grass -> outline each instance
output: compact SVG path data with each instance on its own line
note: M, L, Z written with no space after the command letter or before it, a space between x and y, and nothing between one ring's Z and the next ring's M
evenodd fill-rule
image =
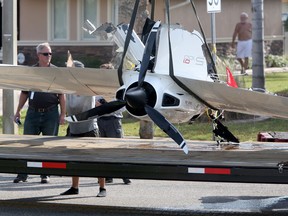
M257 141L257 136L259 132L274 131L288 131L288 127L287 120L279 119L268 119L261 121L254 120L256 121L233 123L235 122L227 122L223 121L222 123L242 142L247 141ZM197 121L192 124L185 123L179 124L174 125L181 133L185 139L190 140L213 140L212 127L212 122L197 122ZM140 125L138 120L131 120L123 119L123 125L125 136L138 136L139 129L139 125ZM167 135L163 132L156 126L154 126L154 137L167 137Z
M265 79L265 87L267 91L280 94L288 95L288 88L287 84L288 80L288 73L284 72L282 73L270 73L266 74ZM252 86L252 76L241 76L243 77L243 81L241 82L244 82L246 88L248 88Z
M268 119L263 121L250 121L245 123L241 122L236 123L223 121L222 123L242 142L247 141L257 141L257 135L259 132L270 131L287 131L288 127L287 120L279 119ZM212 140L212 124L208 121L204 122L197 121L192 124L185 123L181 124L176 124L175 126L182 134L185 139L192 140ZM288 73L270 73L266 75L266 90L283 95L288 95L288 89L287 85L288 79ZM129 117L123 118L123 129L126 136L139 136L139 126L140 128L139 120ZM248 88L251 87L252 81L252 76L241 76L241 80L238 79L244 87ZM156 126L154 126L154 137L167 137L167 135L163 132ZM67 124L60 126L59 132L59 136L65 136L66 132ZM26 113L24 110L21 115L22 116L21 121L24 122L24 118ZM23 134L23 125L19 129L19 134ZM1 117L0 126L2 126L2 119Z

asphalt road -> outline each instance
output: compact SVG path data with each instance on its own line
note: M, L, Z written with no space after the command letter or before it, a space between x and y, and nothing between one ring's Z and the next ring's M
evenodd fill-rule
M288 185L264 184L215 183L203 182L166 181L148 180L139 180L133 179L131 185L124 185L121 179L114 179L114 182L106 185L107 193L107 197L103 198L96 197L99 186L95 178L80 178L80 191L79 195L62 196L58 195L70 187L71 177L66 177L52 176L49 184L40 184L40 177L34 175L30 177L28 182L16 184L12 182L16 174L0 174L0 215L33 215L67 215L71 216L86 215L173 215L288 215Z

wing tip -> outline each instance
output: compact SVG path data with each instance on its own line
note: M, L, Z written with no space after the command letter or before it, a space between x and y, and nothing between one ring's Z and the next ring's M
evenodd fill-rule
M188 148L186 144L185 140L183 140L180 145L179 145L186 155L187 153L188 155Z
M185 147L184 145L182 149L186 155L187 153L188 155L189 150L188 152L188 148L186 144L185 143Z

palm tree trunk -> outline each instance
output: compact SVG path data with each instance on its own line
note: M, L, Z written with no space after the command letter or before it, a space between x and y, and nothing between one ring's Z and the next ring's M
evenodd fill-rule
M252 89L257 91L258 90L265 90L265 84L264 63L264 39L263 41L264 35L264 24L263 13L264 1L262 0L251 0L252 6L252 37L253 41L252 58L252 72L253 70L252 79Z

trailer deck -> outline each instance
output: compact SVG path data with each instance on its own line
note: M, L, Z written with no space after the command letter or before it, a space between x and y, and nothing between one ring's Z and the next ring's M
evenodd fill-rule
M44 174L65 176L110 177L123 177L139 179L177 180L198 181L246 182L265 183L288 183L288 169L285 162L288 161L288 143L251 142L241 143L238 145L218 145L214 142L198 141L187 141L189 152L187 156L171 139L159 139L149 140L139 139L87 138L76 138L44 136L16 135L0 135L0 172L5 173L15 173Z

